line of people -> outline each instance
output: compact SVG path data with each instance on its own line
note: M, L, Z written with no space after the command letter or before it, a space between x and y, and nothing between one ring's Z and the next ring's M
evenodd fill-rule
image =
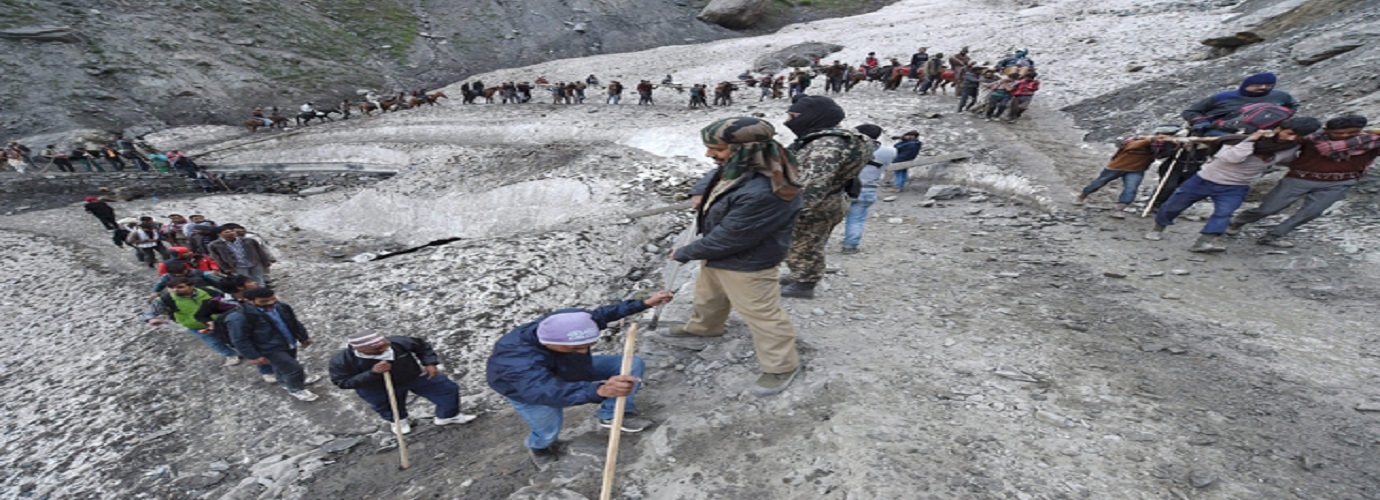
M1148 202L1155 211L1155 223L1143 238L1158 242L1184 211L1204 199L1213 201L1213 211L1190 250L1204 254L1227 251L1220 238L1238 234L1246 227L1303 201L1298 211L1257 238L1256 243L1285 249L1296 245L1285 237L1296 228L1322 215L1356 185L1380 153L1380 134L1365 129L1369 120L1355 114L1338 116L1325 121L1293 115L1299 105L1289 93L1274 88L1278 79L1272 73L1259 73L1245 78L1237 89L1218 92L1188 107L1181 113L1188 127L1160 126L1149 136L1134 136L1122 141L1107 166L1078 194L1076 202L1080 203L1109 183L1120 178L1123 188L1111 215L1121 219L1137 197L1142 180L1154 161L1160 161L1160 186ZM1253 183L1276 166L1287 167L1287 173L1256 207L1238 213Z

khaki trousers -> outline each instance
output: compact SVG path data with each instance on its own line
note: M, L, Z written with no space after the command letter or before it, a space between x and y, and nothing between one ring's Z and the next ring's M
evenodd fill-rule
M722 335L731 307L745 319L751 332L761 371L774 374L791 372L799 366L800 361L796 346L796 335L789 316L781 305L778 271L774 268L753 272L742 272L717 269L701 266L694 293L694 308L685 329L687 333L709 336Z

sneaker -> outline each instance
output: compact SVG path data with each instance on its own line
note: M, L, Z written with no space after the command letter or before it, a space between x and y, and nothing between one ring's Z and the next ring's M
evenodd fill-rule
M1244 226L1244 224L1230 223L1228 227L1224 233L1230 236L1235 236L1240 233Z
M858 253L861 251L856 247L842 247L840 251L841 254L849 255Z
M799 282L795 282L781 287L781 297L788 297L806 299L813 299L816 283Z
M660 343L692 350L702 350L708 347L707 339L724 336L724 332L710 335L698 335L690 333L686 331L684 325L677 325L663 330L659 330L650 338Z
M223 366L234 366L239 364L242 360L237 356L227 356L224 360Z
M471 415L462 413L458 413L457 415L447 418L436 417L434 420L434 425L440 426L456 424L464 424L477 419L477 415Z
M319 374L312 374L307 376L304 380L304 384L310 385L315 383L321 380L322 376Z
M1263 236L1257 240L1257 244L1281 248L1292 248L1296 245L1292 242L1275 236L1268 235Z
M1226 247L1217 244L1216 240L1221 236L1213 234L1202 234L1197 240L1193 246L1189 250L1190 252L1201 253L1221 253L1227 251Z
M1087 196L1080 193L1076 197L1072 204L1075 206L1080 206L1084 205L1087 201Z
M557 444L554 444L546 448L538 449L528 448L531 461L538 471L545 471L551 465L559 460L560 454Z
M309 402L317 400L320 397L308 390L304 389L299 391L289 391L289 394L295 398L302 401Z
M275 374L261 374L261 377L264 382L272 384L277 382L277 378Z
M646 429L655 423L648 419L633 416L626 414L621 424L621 428L623 432L636 433ZM613 419L599 419L599 426L608 429L612 429L613 425Z
M1144 239L1154 241L1158 241L1162 240L1162 231L1154 230L1146 233L1143 237Z
M763 373L760 375L755 383L750 389L750 393L758 397L764 397L774 395L784 391L792 383L794 379L800 372L802 367L798 367L790 372L777 374Z

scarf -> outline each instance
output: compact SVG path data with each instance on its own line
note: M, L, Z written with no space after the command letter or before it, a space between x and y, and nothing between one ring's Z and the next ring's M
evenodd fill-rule
M1360 155L1372 150L1380 149L1380 135L1364 133L1349 139L1338 141L1329 139L1325 131L1319 131L1309 136L1307 140L1313 144L1320 154L1334 161L1346 161L1349 156Z
M388 349L381 353L377 354L367 354L358 350L352 349L353 353L359 358L389 361L393 361L395 358L394 352L391 346Z
M753 117L737 117L718 120L701 130L701 138L705 145L730 144L734 153L721 169L722 190L732 185L747 172L755 171L771 180L773 194L786 201L794 199L804 186L799 180L796 160L793 154L773 139L775 132L774 127L768 122Z

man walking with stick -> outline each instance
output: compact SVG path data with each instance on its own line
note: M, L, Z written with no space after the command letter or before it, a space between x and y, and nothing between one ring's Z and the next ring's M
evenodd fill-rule
M590 349L599 339L599 332L612 322L670 301L672 292L660 291L643 301L631 300L590 310L570 309L558 311L539 320L517 327L498 340L487 362L487 384L508 400L531 430L525 441L534 464L540 471L559 459L562 449L558 438L562 425L564 408L592 403L602 403L597 415L601 427L612 428L617 397L628 397L625 415L634 415L637 411L631 398L635 395L645 368L641 358L633 358L631 376L621 375L621 356L592 355ZM653 424L649 419L625 416L621 426L623 432L639 432Z
M436 405L434 424L439 426L468 423L478 417L460 412L459 386L439 370L440 358L430 344L421 338L402 336L385 337L377 333L369 332L350 337L348 346L330 360L329 373L332 383L343 389L353 389L381 417L391 425L397 422L396 432L407 435L411 431L406 404L409 391L430 401ZM386 388L385 377L389 377L395 389L392 394ZM393 413L390 395L398 409L398 414Z

